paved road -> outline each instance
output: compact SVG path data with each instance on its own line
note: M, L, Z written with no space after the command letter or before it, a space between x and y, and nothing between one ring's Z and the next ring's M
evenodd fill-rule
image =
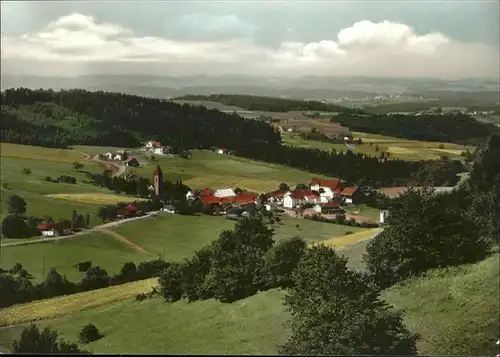
M15 246L22 245L42 243L61 240L70 238L85 234L90 232L104 229L117 226L124 223L131 222L137 220L148 218L160 212L161 211L155 211L147 213L143 216L120 220L96 226L90 229L70 235L63 236L50 238L46 238L33 240L8 243L1 244L1 247Z

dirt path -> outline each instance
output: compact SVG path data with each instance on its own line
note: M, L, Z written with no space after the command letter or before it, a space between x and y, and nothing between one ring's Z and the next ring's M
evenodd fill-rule
M84 156L84 160L87 161L91 161L100 164L113 172L113 176L116 177L120 176L124 174L126 170L126 166L120 163L103 160L98 159L85 152L79 152Z
M116 232L103 228L97 230L105 233L115 238L126 245L127 245L136 251L143 254L150 255L150 253L134 243L129 240L125 237L121 235Z

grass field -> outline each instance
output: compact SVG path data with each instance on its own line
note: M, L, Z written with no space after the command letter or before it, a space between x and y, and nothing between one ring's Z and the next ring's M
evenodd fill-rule
M75 150L48 148L34 146L5 143L1 142L0 145L0 151L2 157L27 159L45 161L50 161L64 163L72 163L76 161L82 160L83 156L79 151Z
M206 151L194 151L193 156L188 160L177 157L168 157L156 155L157 162L147 161L141 161L141 155L138 155L140 161L145 163L139 168L134 168L129 170L141 176L151 178L154 169L158 163L164 174L164 178L174 182L179 179L192 188L239 188L260 192L268 192L278 189L280 183L285 182L291 186L301 183L310 183L312 176L318 176L307 172L280 165L254 161L226 155L221 155Z
M124 263L130 261L138 263L155 258L139 253L113 238L102 233L91 233L61 240L36 244L2 247L0 252L1 256L0 268L10 268L19 262L38 280L44 279L50 268L55 268L59 273L64 274L72 281L78 281L82 278L83 274L73 267L76 263L84 261L92 261L93 265L97 265L103 268L110 274L119 272Z
M204 216L186 216L176 215L172 216L160 215L151 219L133 222L112 228L117 232L144 249L172 261L180 261L184 258L188 258L198 249L216 239L223 229L234 229L234 221L222 217ZM346 231L362 231L362 228L350 227L307 220L284 216L281 223L273 226L275 230L275 239L279 240L299 235L309 242L325 240L338 236L344 235ZM298 223L299 228L295 227Z
M379 135L354 132L353 134L354 138L362 138L364 144L354 144L358 152L373 156L379 156L383 152L390 152L390 158L397 158L411 161L416 160L434 160L444 156L454 159L461 159L460 154L468 148L473 152L473 147L468 147L455 144L409 140L398 138ZM335 144L312 140L303 139L296 135L284 135L283 140L285 144L297 147L313 148L323 150L347 151L346 144ZM378 146L379 150L375 150Z
M55 220L70 219L72 210L76 209L78 213L83 214L89 213L91 217L91 227L100 221L96 215L98 209L102 204L102 200L96 200L95 197L107 197L101 195L110 193L108 189L82 183L88 179L85 172L97 173L102 172L103 168L94 163L80 160L84 156L76 150L53 149L22 145L1 143L0 161L1 167L0 179L1 183L0 191L0 220L7 214L7 202L10 196L15 194L20 196L27 202L27 215L39 217L50 216ZM45 178L49 176L54 179L62 175L68 175L76 178L77 184L47 182ZM81 171L73 171L72 162L79 161L85 166ZM69 201L60 199L62 197L80 198ZM31 170L30 174L22 173L25 168ZM87 199L82 200L82 193ZM124 196L123 201L129 199ZM113 199L114 203L118 198ZM8 238L3 238L8 242Z
M210 300L188 303L184 301L169 304L158 298L139 302L128 299L107 303L114 299L124 298L133 291L149 290L149 281L85 293L76 301L68 297L59 297L61 308L54 311L52 300L0 310L0 320L6 323L25 322L31 313L38 317L58 316L62 313L72 311L64 316L37 322L40 327L49 326L59 331L61 338L72 341L77 341L79 330L90 321L97 326L104 335L102 339L84 346L95 353L157 353L180 354L276 354L278 345L285 341L289 333L286 322L290 317L281 304L284 291L271 290L231 304L225 304ZM420 333L423 337L418 344L419 354L438 355L490 355L492 345L498 337L499 323L498 295L499 255L494 255L481 263L431 272L427 277L411 280L385 291L382 296L395 307L407 309L406 324L411 331ZM0 329L0 347L8 350L24 326L17 325L9 328ZM472 350L470 346L484 346L483 350Z
M353 246L357 244L371 239L374 235L383 230L380 228L373 228L367 229L354 233L332 238L324 241L312 243L312 245L321 244L332 247L337 249L341 249L349 246Z
M66 194L50 194L45 196L48 197L63 200L80 203L84 203L98 205L102 205L115 204L120 202L129 201L144 201L147 199L143 199L134 197L127 197L122 195L118 195L102 193L70 193Z

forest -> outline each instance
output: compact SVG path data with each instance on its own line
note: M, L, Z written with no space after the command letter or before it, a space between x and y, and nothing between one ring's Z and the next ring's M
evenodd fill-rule
M139 147L143 140L155 139L179 149L207 149L211 147L225 147L241 157L286 165L319 174L342 178L353 184L361 182L375 186L404 185L408 183L419 185L454 185L458 180L456 174L465 170L460 162L447 160L411 162L370 157L363 154L337 153L305 148L292 148L281 145L281 135L264 121L245 119L239 116L197 106L181 105L163 100L116 93L92 92L81 90L68 90L57 92L50 90L32 90L21 88L5 90L2 94L2 110L1 141L22 144L64 148L70 145L88 145L130 147Z
M304 110L311 111L338 112L352 113L360 111L336 105L326 104L319 101L305 101L281 98L246 95L220 94L213 94L211 95L188 95L175 98L177 100L210 101L221 103L228 106L235 106L246 110L253 111L283 112Z
M373 114L369 115L341 115L332 117L331 121L336 122L348 127L353 131L392 136L414 140L448 142L475 145L483 140L491 133L500 131L500 129L494 125L481 123L468 115L464 114L444 114L440 115L424 114L420 115L388 114Z

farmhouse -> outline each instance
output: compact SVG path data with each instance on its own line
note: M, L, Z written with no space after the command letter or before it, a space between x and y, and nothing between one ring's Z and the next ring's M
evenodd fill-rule
M104 155L105 159L110 160L112 160L114 155L112 154L114 153L108 152L107 151Z
M269 196L268 201L270 203L274 203L278 205L283 205L284 197L289 191L282 191L279 190L271 192L265 195Z
M123 157L124 156L120 153L118 153L114 155L113 160L118 161L122 161Z
M55 237L67 234L71 234L71 230L70 229L71 225L69 221L63 221L61 222L49 224L41 224L37 226L38 229L43 237Z
M308 203L317 203L319 200L319 196L310 190L295 190L286 194L285 195L283 201L283 207L291 209L301 204Z
M128 205L122 209L119 210L118 213L117 217L122 217L124 218L134 216L137 214L137 210L139 209L133 205L130 204Z
M138 167L139 165L139 164L138 160L134 157L130 157L124 161L125 165L129 167Z
M156 148L161 146L161 142L157 141L149 141L145 143L145 147L148 148Z
M319 214L330 214L345 213L345 212L340 206L340 202L329 202L325 203L321 203L314 206L314 210Z
M340 195L344 200L346 204L358 204L362 203L364 197L365 197L363 193L356 187L347 187L342 190L342 191Z
M326 202L331 201L334 197L339 196L340 192L340 179L323 179L313 178L311 182L310 189L320 193L320 197L322 202Z

